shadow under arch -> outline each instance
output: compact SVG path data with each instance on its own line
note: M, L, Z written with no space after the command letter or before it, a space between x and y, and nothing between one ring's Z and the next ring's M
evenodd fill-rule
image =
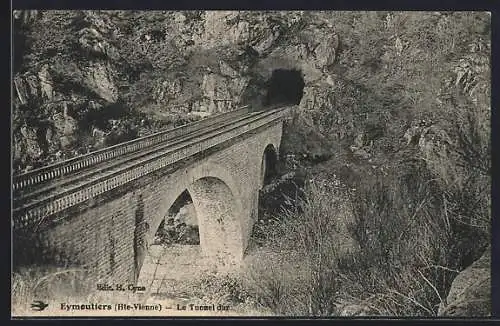
M273 144L268 144L265 148L263 153L261 165L261 170L260 177L261 185L260 183L261 188L269 184L272 180L277 174L277 168L278 156L276 148Z

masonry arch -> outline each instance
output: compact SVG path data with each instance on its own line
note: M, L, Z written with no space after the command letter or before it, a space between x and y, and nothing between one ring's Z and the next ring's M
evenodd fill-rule
M179 198L187 194L192 202L195 218L197 222L199 245L203 256L216 257L229 262L234 259L237 261L242 259L244 246L243 236L244 228L240 219L242 208L240 189L240 183L229 173L227 168L213 162L209 162L205 164L197 165L177 172L179 176L174 183L166 183L166 187L156 190L165 195L148 220L151 226L147 239L147 243L151 244L155 243L156 233L160 226L165 220L165 216L177 209L172 210ZM223 265L223 261L218 265Z
M262 187L270 183L271 180L276 176L277 172L277 163L278 159L277 154L277 150L273 144L268 144L265 148L263 154L261 164L260 182L261 182L260 186Z
M175 245L197 245L201 251L202 258L207 258L218 266L222 267L237 263L242 259L244 250L242 222L240 218L241 206L234 192L227 183L220 178L211 176L202 176L193 182L186 184L182 181L179 186L174 187L173 192L164 192L167 196L158 209L156 217L151 221L152 225L148 243L152 244L149 249L147 255L140 257L139 268L136 272L136 280L140 278L140 282L149 281L155 277L156 264L160 262L160 266L176 264L174 262L161 260L164 253L161 248L164 244ZM160 235L163 231L171 234L166 236L169 240L184 239L180 241L170 241L164 242ZM184 224L181 228L188 233L182 232L177 228L180 224ZM187 252L194 252L192 247L186 247ZM171 267L161 267L162 272L169 269ZM142 268L142 260L147 268ZM184 250L176 247L175 251ZM167 225L168 221L175 223ZM185 213L181 211L186 208ZM179 221L175 220L180 217Z
M237 201L229 186L218 177L206 176L196 180L177 196L166 213L164 218L155 229L155 242L163 234L169 243L200 245L202 252L204 256L226 260L240 259L243 251L242 230ZM176 231L184 231L189 230L191 226L196 226L197 234L188 234Z

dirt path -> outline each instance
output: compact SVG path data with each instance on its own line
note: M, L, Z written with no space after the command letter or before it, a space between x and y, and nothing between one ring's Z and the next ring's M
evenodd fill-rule
M201 253L201 249L199 245L173 245L166 247L159 245L152 245L149 249L149 253L146 257L139 277L138 284L151 289L151 293L163 294L165 295L170 294L175 295L183 292L178 285L184 283L188 283L201 278L205 275L217 273L217 269L213 263L202 257Z
M136 292L128 291L98 291L86 297L79 298L71 297L51 300L48 307L43 311L33 311L28 304L17 307L12 312L14 316L140 316L268 316L273 314L263 309L258 305L247 298L236 298L232 295L240 289L237 285L243 278L241 266L229 266L221 267L210 260L202 257L200 245L173 245L166 247L159 245L152 245L149 249L149 253L146 257L138 280L137 287L145 287ZM109 305L110 309L83 309L69 308L70 305L90 305ZM130 309L120 309L118 305L124 306L129 305ZM150 309L152 307L162 307L158 310ZM232 290L235 285L236 291Z
M166 307L170 307L166 313L176 315L247 315L251 316L260 315L269 315L269 312L262 311L246 303L236 303L227 295L227 283L241 276L241 266L222 266L207 258L203 258L200 245L173 245L166 247L159 245L152 245L149 249L149 253L144 262L137 285L146 287L146 303L156 303L160 302ZM209 309L215 309L215 311L194 310L197 306ZM183 305L187 310L179 310Z

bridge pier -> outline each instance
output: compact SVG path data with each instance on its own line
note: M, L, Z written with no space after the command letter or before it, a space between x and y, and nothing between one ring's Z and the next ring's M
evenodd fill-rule
M225 262L240 261L243 256L243 244L240 213L236 204L234 196L230 189L222 180L212 177L205 177L194 182L188 189L193 200L198 220L201 250L204 256L216 259L218 261Z

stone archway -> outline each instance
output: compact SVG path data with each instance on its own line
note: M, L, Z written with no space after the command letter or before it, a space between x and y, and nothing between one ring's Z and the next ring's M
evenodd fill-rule
M193 182L181 185L170 193L161 210L163 218L159 219L153 223L150 234L151 244L148 249L148 253L143 257L144 265L138 274L139 284L153 284L161 288L165 274L168 280L185 278L188 266L195 272L208 267L224 268L237 264L243 257L243 233L240 217L240 206L236 197L228 184L219 178L210 176L201 176ZM187 219L182 219L185 224L197 225L197 231L198 243L176 242L155 242L158 232L164 223L174 217L174 221L181 213L181 208L185 208L187 205L192 206L188 214L192 223L187 223ZM181 234L176 232L176 236Z

